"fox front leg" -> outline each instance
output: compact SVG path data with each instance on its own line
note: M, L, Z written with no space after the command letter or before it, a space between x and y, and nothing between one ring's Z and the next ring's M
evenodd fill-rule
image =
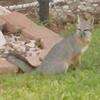
M75 68L80 67L81 69L82 65L82 55L80 55L77 60L76 60L74 64Z
M69 67L68 63L66 62L64 63L65 69L64 73L65 72L66 73L68 71Z
M82 56L80 56L82 55L78 56L77 60L75 61L75 65L81 67L82 63Z
M78 64L81 68L82 62L82 56L80 55L78 59Z
M75 70L77 67L81 67L81 55L80 55L76 57L75 57L71 66L71 69Z

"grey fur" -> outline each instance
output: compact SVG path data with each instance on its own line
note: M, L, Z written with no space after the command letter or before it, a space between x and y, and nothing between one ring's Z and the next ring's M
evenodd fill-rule
M45 74L52 74L61 73L67 71L68 67L72 64L75 62L72 60L75 56L80 55L82 54L82 50L83 52L86 45L87 46L89 45L87 41L88 40L90 40L91 34L90 30L91 26L90 28L90 23L88 23L84 20L82 24L82 18L80 22L78 22L77 29L76 33L72 34L66 38L65 38L55 45L48 54L41 65L40 64L39 68L37 68L38 71ZM80 43L76 42L76 39L79 37L81 41L84 44L78 44ZM83 34L82 38L80 32L85 34L84 36ZM84 40L86 41L83 41Z
M65 72L68 68L68 66L72 63L70 62L70 63L66 61L70 61L70 59L72 59L74 53L74 55L82 54L81 53L81 51L82 47L81 47L77 44L76 43L74 37L77 35L75 34L73 35L72 35L67 38L65 38L54 46L51 50L47 56L44 60L40 67L37 69L41 72L46 73L58 73Z

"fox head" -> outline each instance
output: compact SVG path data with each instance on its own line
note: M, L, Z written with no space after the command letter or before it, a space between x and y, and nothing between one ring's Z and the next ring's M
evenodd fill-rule
M87 12L83 13L79 15L78 16L77 27L77 31L76 32L80 37L83 42L86 43L90 42L92 33L91 34L91 30L93 27L94 20L93 16L89 13L85 13Z

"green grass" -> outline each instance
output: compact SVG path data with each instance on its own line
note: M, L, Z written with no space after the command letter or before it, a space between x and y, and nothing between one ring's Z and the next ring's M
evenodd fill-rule
M73 71L69 71L69 72L57 75L45 76L39 74L34 72L35 73L30 74L16 75L1 75L0 78L0 100L100 100L100 28L99 28L100 26L97 27L93 33L92 43L91 44L89 49L85 54L82 59L82 68L78 68L77 70Z

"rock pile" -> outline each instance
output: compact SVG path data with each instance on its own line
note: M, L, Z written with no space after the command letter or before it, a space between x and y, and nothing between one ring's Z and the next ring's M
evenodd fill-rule
M78 12L82 12L84 11L92 13L95 17L95 20L99 20L100 22L100 1L98 0L52 0L50 4L50 9L51 15L55 16L54 17L59 19L60 20L65 21L69 22L67 21L71 22L75 22L76 16Z
M4 65L0 65L0 73L4 73L15 72L13 73L20 71L18 70L19 68L24 72L29 72L33 69L30 68L35 68L39 66L44 58L45 58L48 53L55 44L62 40L62 37L50 30L42 26L39 26L37 25L29 19L23 14L16 12L11 12L8 14L4 13L1 17L0 15L0 22L3 22L1 23L0 24L0 28L1 34L3 37L6 43L2 44L2 46L0 48L0 62ZM2 43L2 41L0 42Z
M68 22L72 22L71 23L75 22L76 17L77 13L77 12L81 11L85 11L92 12L96 17L95 16L95 21L98 22L99 19L100 21L100 0L50 0L50 14L56 19ZM26 2L24 1L19 1L15 2L18 4L16 6L14 1L10 7L10 5L11 1L7 0L4 2L7 2L9 3L5 3L5 7L10 9L11 10L18 10L20 7L20 11L23 7L29 7L29 11L27 12L30 12L31 17L33 12L34 13L33 15L37 17L39 17L38 15L38 11L39 5L37 1L37 0L32 1L34 2L29 1L32 3L27 3L30 2L26 0ZM1 0L3 3L4 1ZM1 2L0 4L3 5ZM6 5L9 4L9 6ZM26 8L25 10L27 10Z
M41 62L40 62L38 58L40 53L41 53L41 48L38 47L37 42L38 41L32 40L27 40L26 38L26 40L22 38L20 37L22 36L18 36L11 34L9 35L5 35L6 43L6 45L2 46L0 49L0 55L1 57L5 56L11 52L12 52L20 56L21 56L27 60L30 64L31 65L34 67L38 66L38 64L39 66Z

